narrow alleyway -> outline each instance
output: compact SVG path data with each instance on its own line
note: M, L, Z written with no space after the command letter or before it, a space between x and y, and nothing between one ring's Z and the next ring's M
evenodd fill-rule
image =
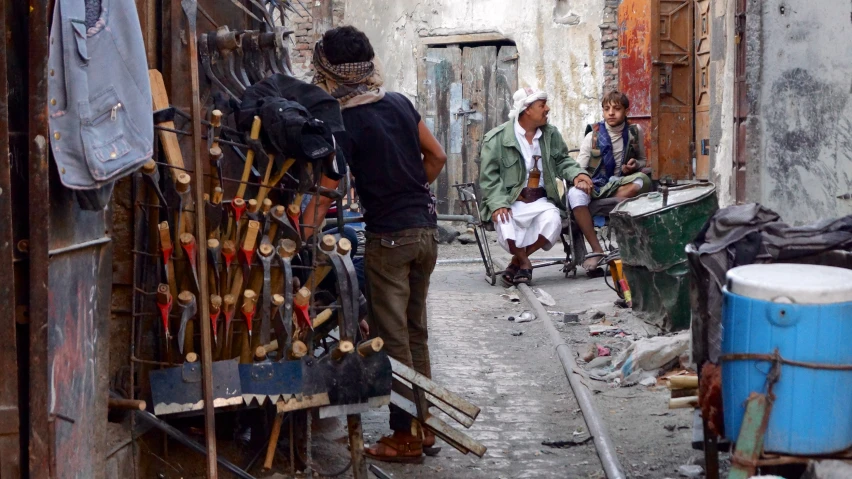
M588 437L583 420L552 346L539 324L533 323L515 324L506 320L511 308L498 295L503 289L489 286L482 278L482 265L469 266L439 266L433 275L429 301L430 343L434 379L482 408L482 412L468 433L488 447L486 457L479 459L472 455L464 456L445 444L439 456L427 459L423 465L400 465L378 464L383 470L399 478L589 478L603 477L592 441L566 450L542 446L543 441L561 441ZM366 441L372 443L387 432L387 413L378 411L364 416Z

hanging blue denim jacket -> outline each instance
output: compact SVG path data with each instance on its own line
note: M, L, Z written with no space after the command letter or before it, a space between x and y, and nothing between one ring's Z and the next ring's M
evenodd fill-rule
M74 190L111 190L112 182L134 171L152 157L153 145L152 101L144 45L134 0L101 0L100 14L93 26L86 27L86 0L56 0L51 31L48 64L49 123L51 148L63 185Z

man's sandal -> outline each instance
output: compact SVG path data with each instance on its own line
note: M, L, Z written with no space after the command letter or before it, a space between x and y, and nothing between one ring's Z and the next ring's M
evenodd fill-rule
M584 258L583 266L586 271L587 277L592 278L596 278L605 276L606 272L602 269L600 267L606 257L606 253L600 253L595 252L587 254ZM591 259L593 258L600 258L594 267L588 270L585 265L587 260Z
M385 462L394 463L421 464L424 460L423 454L424 452L422 441L413 437L410 440L400 441L398 437L391 436L387 436L380 439L376 445L372 447L366 447L364 450L364 455L372 459Z
M521 284L525 284L529 285L531 283L533 270L530 268L528 269L519 269L518 273L515 275L514 282L515 285Z
M502 274L501 279L505 287L511 287L514 283L514 279L519 270L518 266L514 264L510 263L506 268Z
M440 446L435 446L436 438L435 434L428 431L424 431L423 447L423 451L425 455L430 457L438 455L442 449Z

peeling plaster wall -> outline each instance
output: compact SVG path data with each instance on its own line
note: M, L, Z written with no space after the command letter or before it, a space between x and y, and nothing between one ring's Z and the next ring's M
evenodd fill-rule
M735 93L734 88L736 64L735 22L736 0L722 0L713 2L711 6L712 28L711 32L710 89L711 100L710 113L710 127L711 149L710 153L711 171L711 180L716 186L720 207L730 206L735 203L734 124L733 118Z
M599 102L603 80L603 64L600 26L603 15L605 0L530 0L523 2L508 0L357 0L346 0L344 22L363 30L369 37L384 66L386 85L414 100L417 93L417 59L424 36L493 32L498 32L516 43L519 51L519 85L544 87L550 95L550 122L560 129L569 147L579 146L585 124L601 119Z
M745 27L747 96L749 115L746 125L746 200L763 204L779 213L788 223L801 224L852 214L852 41L852 5L851 1L813 0L748 0ZM714 43L714 48L725 52L726 58L713 54L716 61L714 100L722 103L716 107L711 136L714 142L713 173L723 190L730 191L733 144L733 69L734 53L733 0L718 1L715 8L725 13L716 17L713 34L723 30L724 45Z
M762 203L779 212L787 222L803 223L852 213L852 199L840 199L836 197L852 193L852 70L852 5L849 1L815 0L766 0L760 5L762 38L759 45L762 61L760 72L759 90L755 92L755 130L760 130L761 165L759 173Z

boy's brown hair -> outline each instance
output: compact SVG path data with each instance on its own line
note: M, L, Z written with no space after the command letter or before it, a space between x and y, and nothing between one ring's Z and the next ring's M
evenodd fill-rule
M623 93L617 90L613 90L603 96L601 103L602 108L605 108L609 104L621 104L625 110L629 109L630 103L628 97Z

